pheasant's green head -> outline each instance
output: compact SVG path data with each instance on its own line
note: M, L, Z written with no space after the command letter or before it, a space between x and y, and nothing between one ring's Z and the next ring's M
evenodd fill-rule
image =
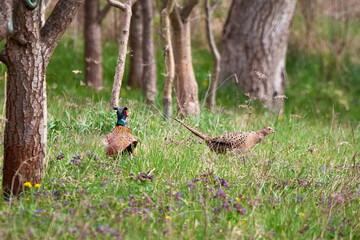
M118 107L114 107L114 111L115 110L117 111L117 115L118 119L117 120L117 124L115 125L120 125L127 126L126 123L126 117L128 116L127 113L127 107L125 106L122 106Z

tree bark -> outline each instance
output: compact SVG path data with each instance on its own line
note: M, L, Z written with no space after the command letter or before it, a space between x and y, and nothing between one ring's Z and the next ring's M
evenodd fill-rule
M152 0L140 0L142 5L143 23L143 39L142 46L143 62L143 66L142 81L145 88L145 92L147 104L151 105L154 101L156 96L156 65L154 51L154 44L153 21L153 13Z
M0 60L5 63L8 69L9 78L7 84L6 113L7 121L5 126L4 139L4 158L3 181L3 191L5 196L17 195L23 190L23 183L28 181L34 184L41 183L46 153L47 128L46 83L45 78L46 68L49 62L51 56L60 38L71 21L82 1L78 0L59 0L56 6L43 28L41 28L41 12L40 7L35 6L34 10L28 6L26 1L18 0L14 0L13 3L12 13L14 21L14 30L12 35L8 39L0 55Z
M212 112L214 110L216 97L217 84L218 82L220 71L220 65L221 57L216 45L213 35L212 30L211 20L212 14L215 9L217 5L220 1L216 2L213 7L210 7L210 0L205 0L204 3L206 18L206 34L208 42L213 58L214 63L213 64L213 71L211 79L210 87L209 104L209 108Z
M45 20L46 16L46 10L49 6L51 4L52 0L43 0L40 2L41 6L41 27L43 27L45 23L46 19Z
M133 12L131 20L129 37L130 55L130 66L127 84L133 88L142 88L142 76L143 70L142 47L142 34L143 30L142 13L141 6L140 2L137 2L133 5L132 10Z
M11 0L2 0L2 1L0 4L0 41L4 39L7 36L13 31L12 10L13 1Z
M124 72L128 41L129 37L129 32L132 13L132 5L136 2L133 0L127 0L125 4L120 2L116 0L107 0L113 6L119 8L124 12L123 21L123 25L122 30L120 36L121 41L120 42L119 51L116 69L115 68L115 73L110 104L110 109L119 106L119 96Z
M86 0L84 5L85 7L84 35L85 51L84 50L85 67L85 79L86 85L91 87L96 90L100 90L103 88L102 69L102 55L101 24L103 19L106 15L110 8L110 4L106 5L102 11L100 11L100 4L99 0Z
M172 84L174 79L175 71L175 66L173 50L171 38L171 28L169 15L173 11L175 0L167 0L166 6L161 13L162 21L165 46L164 49L164 58L166 73L166 77L164 89L163 103L164 111L165 116L169 118L172 116Z
M198 86L196 81L192 64L191 47L190 27L189 16L192 10L198 2L198 0L187 0L185 3L183 8L176 6L170 15L170 20L173 31L172 41L174 50L175 68L176 89L176 93L178 100L180 112L187 115L198 115L200 111L198 96Z
M240 84L243 90L250 93L257 98L265 101L270 109L274 111L282 111L283 107L283 99L276 96L284 94L284 86L286 79L285 62L289 29L293 16L295 8L296 0L283 0L279 1L271 0L256 0L252 1L240 0L233 0L227 20L224 26L223 35L221 57L221 68L220 79L223 80L235 73L240 81ZM264 74L261 78L257 72Z

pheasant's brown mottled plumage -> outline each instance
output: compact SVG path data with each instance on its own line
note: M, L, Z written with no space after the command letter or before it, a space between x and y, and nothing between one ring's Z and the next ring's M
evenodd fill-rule
M229 133L212 138L201 132L193 128L179 120L175 118L173 119L178 122L184 126L197 136L203 139L211 150L218 153L225 153L228 151L234 151L240 153L244 152L249 150L261 141L267 135L271 133L276 132L270 127L265 127L258 131L246 132L235 132Z
M107 137L108 144L107 153L108 156L116 156L120 153L124 152L128 152L131 155L138 142L137 141L132 134L130 130L127 126L117 125Z
M108 135L107 140L107 156L116 156L121 153L129 153L130 155L131 156L135 147L137 146L138 142L134 137L131 132L131 131L125 122L127 116L126 107L122 107L118 108L114 108L114 109L118 109L118 120L117 124L110 134Z

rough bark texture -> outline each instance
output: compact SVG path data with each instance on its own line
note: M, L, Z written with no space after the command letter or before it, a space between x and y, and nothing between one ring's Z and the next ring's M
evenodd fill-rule
M140 0L142 6L143 22L143 39L142 46L143 62L143 66L142 81L145 88L145 92L147 104L151 105L155 99L156 95L156 65L154 53L154 44L153 17L153 13L152 0Z
M244 91L252 94L256 97L266 101L269 108L274 111L278 110L282 111L283 105L283 100L275 96L283 95L284 91L283 86L285 82L285 61L289 29L295 9L296 0L256 0L252 1L242 0L233 0L226 23L224 26L221 58L221 68L220 79L223 80L235 73L240 81L241 86ZM259 77L256 71L266 75L266 77Z
M12 0L2 0L0 4L0 41L4 39L4 38L12 32L13 25L12 16Z
M174 50L175 68L176 91L180 112L187 115L198 115L200 112L198 96L198 86L195 78L192 64L191 47L190 27L189 16L192 10L198 2L198 0L187 0L183 8L176 6L170 15L170 20L173 31L172 41Z
M216 7L216 6L219 2L218 0L212 8L210 6L210 0L205 0L204 3L206 18L206 34L208 42L213 58L214 63L213 64L213 71L210 86L209 104L209 108L212 112L214 110L216 97L217 84L218 82L220 71L220 65L221 57L216 45L211 28L212 28L211 20L212 14Z
M132 14L129 37L130 55L130 66L128 80L127 84L133 88L142 88L142 76L143 70L142 47L142 33L143 29L141 3L136 1L132 8L133 14Z
M123 25L122 30L120 36L121 41L120 42L117 64L115 71L114 82L113 81L112 93L110 103L110 110L114 107L119 106L119 97L125 65L126 56L127 52L127 47L129 36L129 32L132 13L132 5L135 1L131 0L127 0L126 4L113 0L107 0L111 5L121 9L124 13L123 20Z
M173 11L175 0L168 0L165 7L162 11L161 15L162 17L162 21L165 46L164 47L164 58L166 73L166 77L164 89L163 104L164 109L164 113L166 117L172 117L172 86L174 78L175 72L175 67L173 51L172 43L171 38L171 28L169 15Z
M34 184L41 182L46 152L47 128L46 83L45 78L46 68L52 54L63 33L70 22L81 2L81 1L60 0L45 25L43 29L40 29L41 23L41 11L39 6L33 10L26 6L26 1L18 0L13 0L13 6L12 13L14 21L14 32L8 39L0 55L0 60L4 62L8 69L8 74L6 108L6 113L7 121L5 126L4 139L4 156L3 185L4 195L8 196L12 194L17 195L22 191L24 181L29 181Z
M85 52L84 50L85 66L85 79L86 85L90 86L96 90L100 90L103 88L102 69L102 65L101 26L102 19L103 19L110 8L110 5L108 5L100 12L100 7L99 0L86 0L84 6L85 4L85 13L84 32Z

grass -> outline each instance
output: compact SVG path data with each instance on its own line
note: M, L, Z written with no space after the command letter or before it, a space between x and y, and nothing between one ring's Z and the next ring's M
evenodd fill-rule
M341 237L356 238L360 236L357 208L359 203L358 164L359 127L348 125L313 124L312 120L285 117L280 121L277 116L253 113L247 121L242 121L248 112L236 112L216 116L203 109L202 119L191 118L188 123L211 135L237 130L257 129L266 124L275 126L277 133L267 137L264 142L243 157L230 154L221 157L211 152L185 129L176 123L163 123L161 115L137 101L123 100L131 111L129 124L135 136L141 140L137 154L133 159L124 158L115 160L105 158L105 150L100 141L113 127L115 115L104 110L108 108L106 102L84 103L71 108L65 107L60 103L50 105L48 161L44 179L40 188L29 188L21 198L6 202L1 200L0 216L1 230L4 238L58 238L62 239L93 238L105 239L111 237L130 239L179 238L194 239L211 238L284 238L288 239L329 238Z
M356 239L360 237L360 220L358 214L359 196L359 113L355 110L359 100L359 86L355 80L360 68L349 61L346 69L324 77L323 58L319 56L311 56L294 51L289 53L287 62L290 86L287 90L286 108L283 115L278 116L261 109L259 103L249 101L238 90L226 85L219 89L217 103L220 107L213 114L203 107L200 118L190 118L187 123L212 136L233 131L258 129L266 125L273 126L277 133L267 136L265 141L243 156L228 154L219 156L209 150L205 144L176 122L164 122L161 113L161 93L164 79L161 52L158 56L158 78L159 94L153 108L146 107L141 91L127 88L124 82L121 94L121 104L125 104L130 110L128 123L137 139L141 140L134 158L107 159L102 141L112 129L116 120L115 114L107 110L116 59L117 46L108 43L104 47L104 90L96 93L82 85L83 74L74 74L72 70L83 69L82 51L74 48L71 41L63 41L54 54L47 71L48 101L48 142L47 165L41 188L27 187L22 197L8 202L0 199L0 227L1 239L77 239L81 238L100 239L116 238L121 239L210 239L233 238L314 239L337 238ZM205 96L209 69L211 65L209 53L202 50L194 50L194 66L199 86L200 101ZM349 104L349 109L345 110L344 103ZM245 104L251 108L238 108ZM344 85L339 76L346 80Z

